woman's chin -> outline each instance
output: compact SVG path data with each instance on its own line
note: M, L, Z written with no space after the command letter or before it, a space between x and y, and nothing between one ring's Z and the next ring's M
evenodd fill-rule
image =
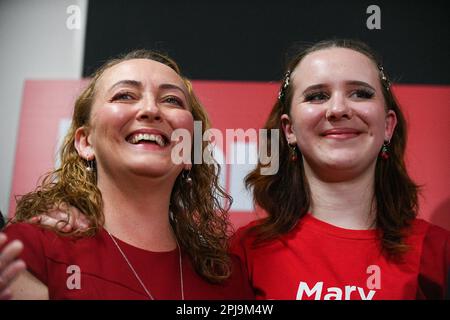
M178 171L176 166L170 162L150 163L146 162L144 163L140 163L134 164L129 166L128 171L134 175L144 177L155 178L162 177L170 175L171 172Z

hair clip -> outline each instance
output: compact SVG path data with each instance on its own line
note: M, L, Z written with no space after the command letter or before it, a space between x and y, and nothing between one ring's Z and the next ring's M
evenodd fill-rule
M285 95L285 91L289 85L290 81L290 75L291 71L289 70L285 73L283 83L280 89L278 97L279 100L283 99Z
M381 79L383 82L387 90L389 90L391 85L390 81L387 78L384 72L384 70L383 66L380 65L378 66L379 70Z

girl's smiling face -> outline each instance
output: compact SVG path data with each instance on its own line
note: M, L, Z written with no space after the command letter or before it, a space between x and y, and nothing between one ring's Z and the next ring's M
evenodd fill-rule
M329 48L310 53L302 59L291 74L291 84L293 88L293 95L289 114L282 115L283 129L290 145L297 144L304 158L306 166L318 174L325 175L330 179L338 178L342 175L353 174L359 174L370 167L374 167L376 160L384 141L389 141L395 128L396 122L396 116L394 112L386 109L381 86L379 70L371 60L363 54L353 50L344 48Z

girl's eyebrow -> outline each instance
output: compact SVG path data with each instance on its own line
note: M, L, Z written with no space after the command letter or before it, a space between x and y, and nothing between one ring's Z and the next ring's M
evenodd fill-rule
M374 91L375 91L375 87L374 89L372 86L365 82L363 81L354 80L350 81L346 81L345 83L348 85L353 85L362 86L370 89Z
M355 80L348 80L350 81L345 81L345 84L348 85L353 85L362 86L370 89L374 91L376 90L373 87L367 83L363 81ZM303 92L303 94L308 91L320 89L327 88L330 86L326 84L313 84L315 85L308 86Z

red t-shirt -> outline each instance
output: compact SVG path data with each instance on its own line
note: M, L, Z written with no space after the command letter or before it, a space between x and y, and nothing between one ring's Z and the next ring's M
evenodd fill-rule
M95 237L73 238L59 236L51 230L41 228L35 225L23 223L16 223L7 227L5 231L9 240L18 239L24 243L24 250L21 257L27 265L27 269L31 273L48 287L50 299L149 299L147 295L127 263L105 230L99 231ZM143 282L155 299L176 300L181 299L181 290L178 249L167 252L151 252L138 248L116 239L119 245ZM185 299L253 299L254 295L249 285L239 260L236 256L232 256L233 266L232 276L225 282L221 284L212 284L207 282L196 273L187 255L183 253L182 258L184 290Z
M450 252L450 232L419 219L414 220L406 241L411 246L401 262L390 261L381 253L378 232L374 230L352 230L340 228L321 221L309 214L300 220L296 227L289 233L261 246L252 246L254 238L246 232L255 222L238 230L232 242L232 252L239 255L247 269L249 280L254 289L257 299L283 299L287 300L326 299L421 299L426 298L441 299L445 296L446 279L449 268Z

